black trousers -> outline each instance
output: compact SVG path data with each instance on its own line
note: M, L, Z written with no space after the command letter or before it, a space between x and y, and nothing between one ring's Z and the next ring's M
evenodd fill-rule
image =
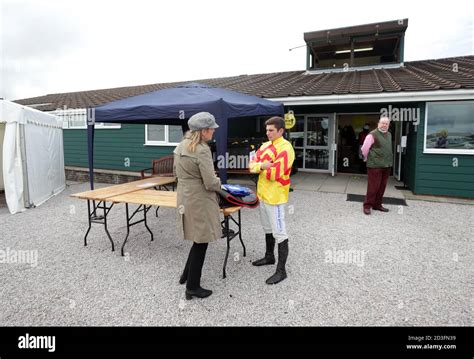
M202 268L204 263L206 252L208 247L208 243L198 243L194 242L189 253L187 261L185 266L184 273L187 277L186 288L190 290L195 290L200 287L200 281L202 272Z

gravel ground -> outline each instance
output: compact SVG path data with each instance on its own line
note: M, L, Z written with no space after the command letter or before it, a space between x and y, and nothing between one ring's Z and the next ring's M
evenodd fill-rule
M320 326L472 326L473 280L473 230L474 206L416 201L408 201L408 207L388 206L390 213L375 212L370 216L364 216L360 203L346 201L346 195L297 190L291 193L287 214L287 230L290 236L290 251L287 268L288 279L272 287L264 282L274 271L275 266L255 267L250 264L264 253L264 238L259 221L258 210L242 209L243 235L248 257L242 257L242 249L238 240L233 241L225 279L221 278L226 243L223 239L210 245L203 271L202 286L214 290L210 298L185 301L184 286L178 285L178 279L190 247L189 243L182 240L176 231L175 210L162 208L158 219L150 212L148 223L156 238L151 243L149 234L141 224L132 228L125 257L120 256L120 246L126 232L124 205L117 205L110 211L109 228L117 248L114 253L101 225L92 225L87 247L83 247L83 237L87 228L87 202L69 197L73 193L88 190L86 183L68 183L67 189L41 206L16 215L10 215L6 208L0 208L0 224L2 231L0 248L0 304L0 325L9 326ZM11 256L5 261L6 253L19 250L30 251L29 263L15 263Z

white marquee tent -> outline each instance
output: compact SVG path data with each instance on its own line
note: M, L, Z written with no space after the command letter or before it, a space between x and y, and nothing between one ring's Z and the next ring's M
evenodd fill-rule
M23 211L27 208L38 206L53 196L65 189L65 179L62 122L58 117L24 106L4 100L0 100L0 190L4 190L6 201L11 214Z

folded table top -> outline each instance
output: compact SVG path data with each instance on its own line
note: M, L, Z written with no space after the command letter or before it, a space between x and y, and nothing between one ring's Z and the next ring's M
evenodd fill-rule
M176 181L176 177L160 177L159 176L131 182L102 188L73 194L71 196L76 198L92 200L103 201L109 201L109 198L116 196L125 194L146 189L152 188L157 186L170 184Z

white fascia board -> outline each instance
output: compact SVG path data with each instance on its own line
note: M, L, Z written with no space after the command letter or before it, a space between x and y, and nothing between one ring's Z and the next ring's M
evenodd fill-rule
M268 100L280 102L287 106L295 105L316 105L339 104L381 103L392 102L414 102L437 101L470 100L474 100L474 89L464 89L460 90L450 90L428 91L406 92L383 93L336 95L310 96L267 98Z

